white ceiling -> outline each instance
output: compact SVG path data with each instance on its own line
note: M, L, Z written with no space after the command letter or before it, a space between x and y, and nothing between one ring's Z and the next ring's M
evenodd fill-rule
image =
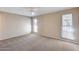
M35 15L32 15L32 14L29 8L31 7L0 7L0 11L11 13L22 15L32 17L41 15L53 12L57 12L62 10L71 9L71 7L39 7L38 10L35 11Z

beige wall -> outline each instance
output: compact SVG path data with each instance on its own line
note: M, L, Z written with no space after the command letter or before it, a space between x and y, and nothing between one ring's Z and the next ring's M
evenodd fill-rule
M73 40L78 41L79 41L78 37L79 38L78 36L79 32L79 21L78 17L79 11L78 13L79 9L79 8L74 8L72 9L62 11L49 14L44 15L37 17L38 21L38 34L45 36L46 36L59 39L61 38L61 24L62 18L61 18L63 14L65 14L72 13L73 15L73 26L75 30L74 36L75 34L75 39Z
M31 22L30 18L23 16L12 14L0 12L0 40L1 40L9 38L18 36L30 33L31 29Z

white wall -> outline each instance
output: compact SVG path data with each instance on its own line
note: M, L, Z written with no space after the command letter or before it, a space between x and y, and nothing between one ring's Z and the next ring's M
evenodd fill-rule
M0 40L6 39L18 36L30 33L31 31L31 19L27 17L19 15L12 14L1 12L0 13Z
M42 15L37 17L38 21L38 34L49 37L54 38L61 39L62 41L61 36L61 29L62 25L61 27L62 23L62 18L61 18L63 14L67 14L72 13L73 17L73 25L75 32L74 33L75 39L73 41L79 42L79 8L74 8L72 9L66 10L58 12L46 14L47 15Z

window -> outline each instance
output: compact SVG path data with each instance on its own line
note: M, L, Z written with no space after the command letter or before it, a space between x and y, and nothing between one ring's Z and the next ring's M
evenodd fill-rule
M35 17L33 20L33 32L38 32L37 21L37 19Z
M73 41L74 37L74 33L73 24L72 18L72 14L66 14L62 16L62 36L63 38L72 39Z

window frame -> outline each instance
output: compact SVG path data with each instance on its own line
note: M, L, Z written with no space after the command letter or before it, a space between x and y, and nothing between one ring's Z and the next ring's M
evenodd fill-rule
M72 40L74 39L67 38L62 36L63 28L63 15L65 15L72 14L72 27L73 29L73 13L65 13L67 14L63 14L62 13L61 18L60 27L61 25L60 32L60 38L65 39Z

